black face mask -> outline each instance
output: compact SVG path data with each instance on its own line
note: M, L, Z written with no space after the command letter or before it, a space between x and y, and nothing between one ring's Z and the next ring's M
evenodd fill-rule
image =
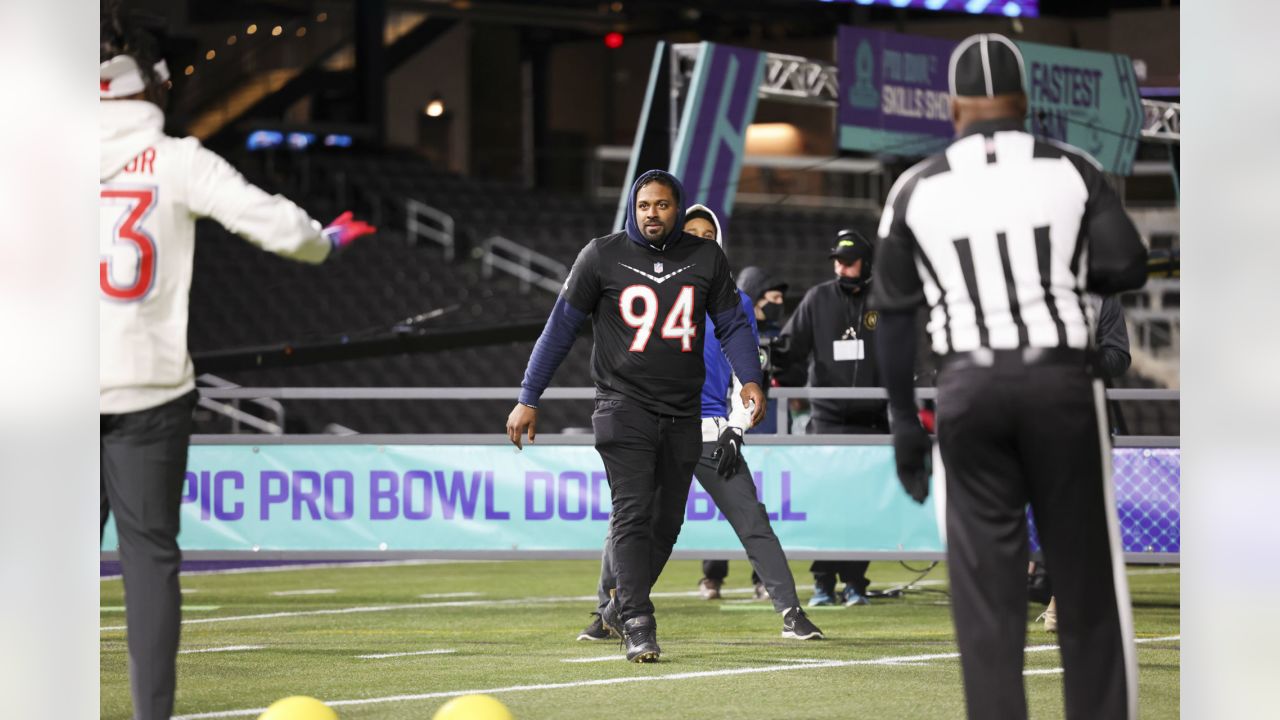
M867 285L867 278L861 276L852 278L843 276L838 276L837 281L840 287L847 291L853 292L862 290Z
M783 303L778 303L768 302L760 309L763 316L763 323L770 325L780 325L783 311Z

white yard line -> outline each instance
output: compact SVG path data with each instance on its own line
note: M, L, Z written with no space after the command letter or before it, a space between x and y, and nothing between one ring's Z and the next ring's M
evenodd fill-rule
M570 663L589 663L610 661L625 660L625 655L618 655L616 656L586 657L584 658L566 658L561 660L561 662Z
M418 595L417 597L423 599L444 599L451 598L474 597L478 597L483 596L483 593L477 592L455 592L451 593L431 593Z
M533 597L495 600L467 600L425 603L414 603L374 606L358 606L342 608L294 611L183 620L182 624L198 624L322 615L334 615L436 608L479 607L499 605L518 605L551 604L571 602L594 602L599 599L594 595L580 595L557 597ZM698 596L698 591L651 593L652 598L672 598ZM126 630L126 626L100 626L101 632Z
M212 575L248 574L271 572L284 572L317 569L394 567L424 565L508 562L503 560L487 560L415 559L411 560L363 561L322 563L304 563L252 567L186 571L181 572L181 577ZM100 575L100 581L120 579L121 574Z
M749 675L785 671L887 664L953 657L959 657L956 653L937 655L913 656L872 660L831 661L818 664L793 664L678 673L652 676L630 676L608 679L474 689L344 700L329 700L323 701L332 708L395 702L447 698L473 694L495 694L637 683L694 679L740 675ZM173 720L199 720L204 718L251 717L264 712L265 707L174 716Z
M274 596L292 596L315 595L322 595L335 594L339 591L335 589L325 588L320 588L316 589L306 589L270 592L269 595Z
M238 645L236 646L229 646L180 650L179 649L178 654L187 654L206 653L227 652L263 650L267 646L257 645Z
M939 660L959 658L959 653L940 653L925 655L900 656L863 660L836 660L779 665L677 673L648 676L628 676L616 678L556 683L445 691L358 699L324 701L331 707L351 706L457 697L472 694L496 694L652 682L670 681L803 670L862 666L907 665ZM200 720L206 718L249 717L261 714L267 708L252 708L175 716L172 720ZM1057 645L1027 646L1026 652L1043 652L1058 649ZM1180 636L1138 639L1139 643L1146 643L1179 640Z
M452 654L458 651L455 649L434 649L432 650L416 651L392 653L360 655L355 657L362 659L380 659L411 656Z
M1052 668L1049 669L1024 670L1023 675L1026 676L1054 675L1063 673L1063 668Z

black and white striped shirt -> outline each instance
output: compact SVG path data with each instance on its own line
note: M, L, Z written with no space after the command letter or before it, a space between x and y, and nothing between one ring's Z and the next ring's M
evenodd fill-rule
M1146 248L1096 161L1080 150L1064 144L1037 140L1012 119L975 123L942 153L918 163L900 177L889 194L879 230L873 297L881 310L908 310L926 301L930 309L929 327L934 353L966 352L981 348L1000 349L1061 347L1083 349L1090 346L1092 322L1084 291L1109 294L1141 285L1145 278Z

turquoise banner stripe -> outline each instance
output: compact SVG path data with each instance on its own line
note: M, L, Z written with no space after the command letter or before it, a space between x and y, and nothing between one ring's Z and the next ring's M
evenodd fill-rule
M591 446L530 446L520 453L500 446L235 446L193 445L182 507L181 546L186 550L495 550L599 550L607 528L610 495L599 455ZM941 552L932 501L919 507L902 492L893 473L892 449L885 446L748 446L745 455L782 544L788 549ZM740 543L707 494L696 482L692 488L678 550L740 550ZM102 547L115 550L117 542L113 525L108 527Z

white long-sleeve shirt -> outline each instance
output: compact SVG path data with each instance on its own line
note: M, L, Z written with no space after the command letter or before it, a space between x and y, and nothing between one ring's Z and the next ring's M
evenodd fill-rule
M163 112L148 101L101 101L100 106L100 413L111 414L145 410L175 399L194 388L194 373L187 346L189 294L192 280L196 218L207 217L266 250L304 262L321 263L331 251L320 224L294 203L249 184L230 164L192 138L176 138L163 135Z

